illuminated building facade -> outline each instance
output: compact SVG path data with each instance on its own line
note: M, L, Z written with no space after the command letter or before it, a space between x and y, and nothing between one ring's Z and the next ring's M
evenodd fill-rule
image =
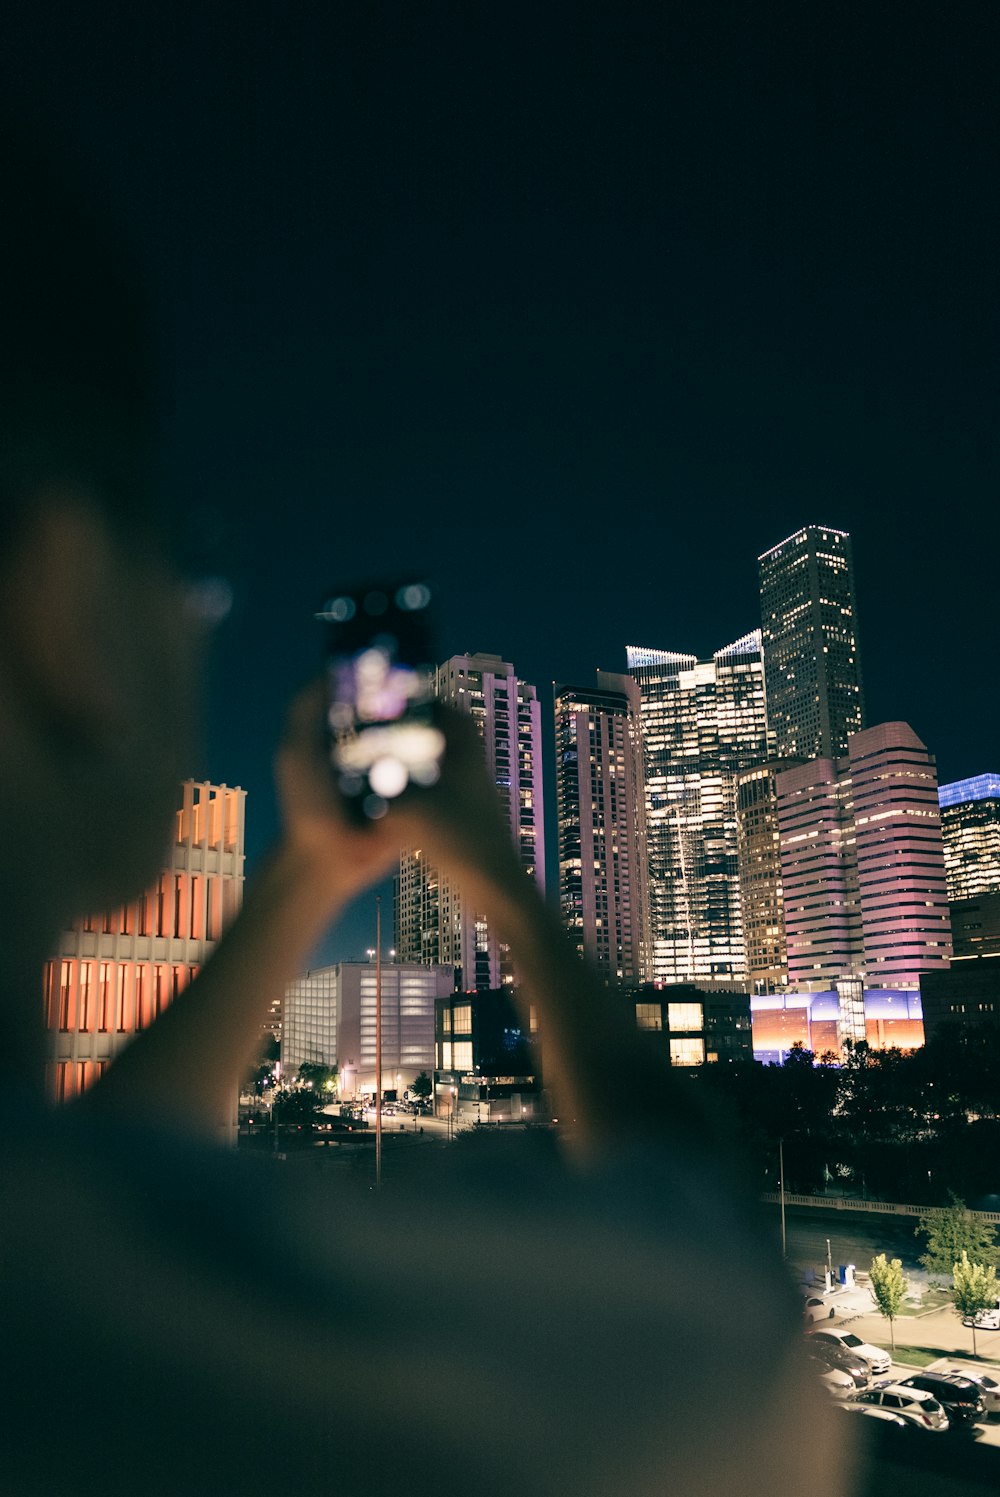
M560 905L563 922L579 953L593 960L607 979L636 983L651 979L649 914L645 841L645 801L638 687L633 677L598 671L598 689L557 686L554 697Z
M45 1013L51 1040L48 1081L50 1094L61 1101L83 1092L137 1032L147 1027L194 977L243 901L245 798L243 789L187 780L182 787L182 804L176 815L170 861L154 887L131 904L76 920L62 935L59 954L46 964L44 975Z
M513 666L496 655L481 653L453 656L436 670L436 697L472 717L482 737L490 777L494 781L522 866L544 892L544 816L540 706L535 688L516 678ZM486 991L514 980L510 954L480 912L474 910L449 877L428 863L421 848L405 849L397 878L395 946L399 960L451 966L459 988Z
M795 1045L799 1043L819 1057L825 1055L842 1056L842 993L836 989L822 992L755 995L751 999L753 1058L765 1064L781 1064ZM856 1038L864 1038L873 1049L898 1048L902 1050L919 1048L925 1041L926 998L922 991L891 989L869 989L864 992L862 1031Z
M860 982L867 988L917 988L921 972L948 969L952 946L934 758L907 723L885 723L850 736L847 755L834 760L822 758L777 774L778 815L790 987L809 992Z
M789 981L782 886L776 774L796 764L795 760L778 760L740 772L736 778L736 825L742 925L746 955L747 982L753 992L779 992Z
M351 1099L375 1093L377 972L374 961L337 964L309 972L286 989L281 1050L282 1072L292 1077L306 1061L339 1070L339 1096ZM423 1070L430 1075L434 1068L434 1001L454 991L453 967L399 961L381 962L381 1049L383 1091L406 1089Z
M848 737L863 726L863 702L850 536L845 532L824 526L805 526L758 558L760 587L763 655L767 684L769 724L777 757L833 758L846 753Z
M711 991L684 984L666 988L648 985L637 990L628 999L633 1003L636 1027L643 1033L659 1038L671 1065L682 1067L749 1061L752 1057L752 1037L750 999L747 993Z
M670 983L706 981L741 982L746 979L746 957L742 930L736 832L736 781L739 773L768 759L768 738L760 632L755 630L701 662L695 656L637 647L627 648L628 671L639 684L646 798L646 824L654 980Z
M513 1000L511 987L484 992L454 993L436 1002L435 1027L434 1110L437 1115L467 1122L522 1122L544 1117L542 1090L542 1052L532 1010L531 1024L527 1028Z
M1000 892L1000 775L986 774L940 786L939 795L948 895L953 902Z

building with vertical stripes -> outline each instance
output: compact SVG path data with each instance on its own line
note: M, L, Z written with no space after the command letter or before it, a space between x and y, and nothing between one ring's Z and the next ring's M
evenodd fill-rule
M820 758L778 774L776 779L782 879L790 987L803 991L819 991L848 985L873 989L918 988L921 973L948 969L952 952L935 760L908 724L891 721L849 736L847 754L836 759Z
M132 903L76 920L62 935L59 952L44 967L44 1004L51 1041L48 1079L50 1094L61 1102L85 1090L138 1031L145 1029L194 977L243 901L245 793L241 788L190 780L183 782L181 805L176 815L169 863L154 886Z
M451 656L436 671L436 696L472 718L480 732L489 771L523 869L545 891L543 770L540 709L535 688L517 678L512 664L491 653ZM458 988L485 991L513 982L513 968L508 950L480 912L474 909L446 874L428 862L422 847L404 850L396 885L395 946L398 959L452 967Z
M833 758L846 752L848 737L863 727L863 698L850 535L832 527L806 525L758 557L763 655L767 687L769 723L777 757Z
M563 922L579 953L592 959L606 979L635 985L651 979L649 915L645 837L645 801L638 686L633 677L598 671L598 688L556 687L554 697L560 907Z

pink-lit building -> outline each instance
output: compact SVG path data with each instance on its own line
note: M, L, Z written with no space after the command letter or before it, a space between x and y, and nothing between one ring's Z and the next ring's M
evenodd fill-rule
M867 989L918 989L921 972L947 970L952 952L935 760L908 724L890 721L849 736L847 756L836 759L815 759L776 776L789 987L803 992L823 992L855 979Z
M77 1095L93 1082L136 1032L147 1027L192 979L241 905L243 895L245 794L243 789L187 780L182 785L182 803L176 815L170 860L154 886L137 900L115 909L78 919L63 933L59 951L44 970L44 1004L51 1043L48 1079L50 1094L59 1102Z

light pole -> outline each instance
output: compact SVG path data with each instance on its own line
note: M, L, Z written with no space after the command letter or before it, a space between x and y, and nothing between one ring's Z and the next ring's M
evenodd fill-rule
M779 1185L781 1220L782 1254L784 1260L787 1256L785 1202L784 1168L783 1159L783 1139L779 1139Z
M381 897L376 895L376 941L375 956L376 974L375 997L375 1047L376 1051L375 1062L376 1118L375 1144L376 1154L376 1189L380 1189L381 1183L382 1149L382 1117L381 1098L382 1094L381 1045Z
M826 1238L827 1252L827 1259L828 1289L832 1289L833 1285L832 1262L831 1243L831 1239Z

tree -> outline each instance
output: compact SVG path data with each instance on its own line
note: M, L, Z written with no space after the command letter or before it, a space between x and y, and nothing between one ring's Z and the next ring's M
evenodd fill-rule
M953 1264L953 1288L952 1293L955 1309L963 1321L971 1320L973 1343L973 1355L977 1355L975 1318L978 1312L994 1305L997 1301L998 1289L995 1267L970 1260L968 1253L963 1251L960 1259Z
M947 1277L952 1273L955 1264L965 1253L975 1263L995 1265L997 1257L994 1228L976 1216L954 1192L949 1192L952 1202L948 1207L933 1208L923 1213L918 1220L915 1235L925 1234L927 1241L927 1250L918 1261L930 1272Z
M430 1098L432 1091L432 1083L428 1074L422 1071L411 1084L409 1091L425 1100Z
M310 1087L319 1099L325 1104L332 1101L336 1092L339 1079L337 1069L318 1063L304 1061L298 1068L297 1079L300 1086Z
M900 1259L887 1260L885 1254L879 1254L873 1259L870 1269L871 1286L879 1311L889 1324L891 1346L894 1353L894 1320L898 1314L908 1288L908 1282L902 1271L902 1264Z

